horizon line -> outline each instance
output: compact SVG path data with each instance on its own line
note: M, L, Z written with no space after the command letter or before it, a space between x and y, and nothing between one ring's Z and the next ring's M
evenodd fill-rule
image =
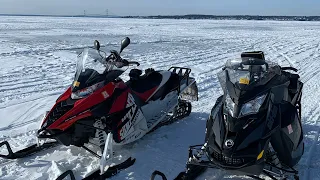
M182 16L210 16L225 17L244 16L251 16L270 17L320 17L320 15L248 15L250 14L244 15L235 14L233 15L223 15L205 14L189 14L171 15L112 15L94 14L85 14L87 15L81 14L67 15L61 14L57 15L53 14L14 14L9 14L3 13L5 14L0 14L0 16L43 16L62 17L159 17L163 16L167 17Z

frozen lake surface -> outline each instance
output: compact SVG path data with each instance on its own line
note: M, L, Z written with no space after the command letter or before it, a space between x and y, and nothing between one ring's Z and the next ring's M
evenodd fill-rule
M320 22L240 21L190 20L160 20L77 18L27 17L0 17L0 141L7 140L12 144L14 150L20 149L36 142L34 135L40 120L45 111L50 109L59 95L71 84L74 74L77 53L84 47L93 45L95 39L100 40L105 49L118 49L121 40L126 36L130 37L132 43L123 53L124 57L141 63L141 69L152 67L156 69L167 69L173 66L182 66L192 68L192 75L197 79L200 101L193 103L193 110L190 116L169 126L163 127L129 146L133 157L137 158L136 164L111 179L120 180L125 179L148 180L153 170L159 170L165 173L169 179L173 179L178 173L184 169L188 154L188 146L203 143L205 130L205 122L215 101L222 93L216 74L224 64L227 59L239 57L242 51L260 50L264 51L268 60L276 62L282 65L290 65L298 68L301 78L304 83L302 106L302 111L305 139L305 153L297 168L302 180L320 179L320 141L319 136L320 126ZM84 177L89 172L98 166L99 161L87 152L74 147L65 147L61 146L24 159L9 161L0 159L0 179L54 179L65 170L72 169L78 178ZM198 179L244 179L244 177L235 177L219 170L209 170Z

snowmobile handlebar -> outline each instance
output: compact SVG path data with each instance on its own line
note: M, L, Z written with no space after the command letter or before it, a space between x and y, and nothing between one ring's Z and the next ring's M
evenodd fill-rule
M140 66L140 63L135 61L130 61L126 59L121 58L121 57L117 51L113 50L112 49L111 53L106 59L107 62L110 61L110 60L115 62L117 67L121 67L125 66L134 65Z
M139 62L133 61L129 61L125 59L122 59L117 61L116 60L115 65L119 68L121 68L125 66L135 65L139 66L141 64Z

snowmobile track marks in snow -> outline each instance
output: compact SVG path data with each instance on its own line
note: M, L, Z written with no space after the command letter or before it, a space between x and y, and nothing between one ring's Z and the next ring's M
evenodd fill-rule
M194 103L194 109L187 121L158 129L156 135L148 136L147 141L152 143L152 148L160 150L163 154L168 154L168 158L174 159L172 166L168 167L162 155L153 154L144 159L144 154L150 150L147 143L138 143L139 147L132 150L134 154L140 154L138 165L131 168L127 171L116 176L111 179L144 179L151 176L152 171L149 167L162 167L166 175L173 177L184 168L187 154L187 147L191 144L203 141L203 133L193 133L191 137L190 132L203 132L205 125L205 120L215 100L222 92L214 87L218 86L215 76L221 65L228 59L233 58L246 49L255 50L264 50L269 60L276 61L278 56L282 63L289 64L278 52L284 53L294 62L306 83L303 97L303 114L305 127L313 131L317 128L313 114L319 113L317 96L319 98L319 48L320 24L316 22L276 22L252 21L162 20L145 20L129 21L125 19L112 19L74 18L71 23L70 18L31 17L2 17L0 21L4 24L10 22L10 29L0 28L4 32L1 37L4 44L0 50L0 56L2 68L0 74L0 85L3 92L0 96L0 111L3 112L14 105L22 105L26 102L34 102L52 105L54 98L58 96L68 84L68 77L73 77L73 67L75 63L72 58L77 55L72 48L92 46L92 37L106 40L106 50L118 44L118 38L129 33L134 41L134 48L129 48L126 55L142 63L142 68L153 67L167 69L173 63L183 66L195 67L197 71L193 71L199 84L199 102ZM88 171L85 167L77 166L81 164L90 165L89 161L93 161L85 152L73 150L69 153L59 148L52 150L48 150L49 154L55 151L63 157L69 159L71 163L63 163L60 159L56 161L60 168L76 168L77 173L84 174ZM29 168L21 166L18 161L10 161L1 172L0 179L23 179L15 175L25 175L24 178L43 180L37 171L42 168ZM20 138L13 140L17 148L35 143L32 136L32 129L24 128L27 124L18 128L20 136L7 134L0 136L8 140L12 138ZM313 155L308 176L310 179L320 177L320 172L312 168L317 164L319 146L315 143ZM212 176L204 174L203 179L211 180L220 178L221 172L213 170ZM10 114L3 113L0 119L7 119L13 126L17 125L16 121L8 119L17 112ZM52 90L43 92L40 86L42 81L48 81L43 86L49 86ZM242 177L227 175L225 179L245 179ZM179 147L163 147L166 143L173 144L179 143ZM310 137L310 143L306 144L306 149L310 148L314 143ZM41 154L37 159L47 159L46 154ZM43 177L53 178L57 174L53 171L51 176L46 175ZM300 164L298 169L303 170L308 165ZM29 112L28 108L22 108L21 113ZM14 88L21 87L14 90L6 91L5 88ZM59 56L55 53L62 49ZM3 170L10 170L6 175ZM139 175L146 172L148 176ZM40 71L32 71L33 67ZM29 121L37 117L33 117L25 121ZM56 60L54 56L61 58ZM168 62L162 63L163 59ZM164 161L155 162L159 159ZM25 92L30 92L21 96ZM173 140L178 138L178 142Z

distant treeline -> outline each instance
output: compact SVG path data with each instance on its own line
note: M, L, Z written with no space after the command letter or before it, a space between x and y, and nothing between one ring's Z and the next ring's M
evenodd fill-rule
M106 15L42 15L10 14L0 14L0 16L35 16L56 17L79 17L100 18L129 18L150 19L203 19L224 20L267 20L288 21L320 21L320 16L266 16L246 15L230 15L226 16L218 15L203 15L199 14L181 15L169 15L147 16L128 16Z
M121 16L109 15L51 15L35 14L0 14L0 16L25 16L29 17L27 16L36 17L80 17L97 18L121 18Z
M196 14L192 15L193 14L189 15L169 15L147 16L122 16L122 18L132 18L151 19L204 19L223 20L271 20L290 21L320 21L320 16L264 16L244 15L231 15L227 16L215 15L200 15Z

